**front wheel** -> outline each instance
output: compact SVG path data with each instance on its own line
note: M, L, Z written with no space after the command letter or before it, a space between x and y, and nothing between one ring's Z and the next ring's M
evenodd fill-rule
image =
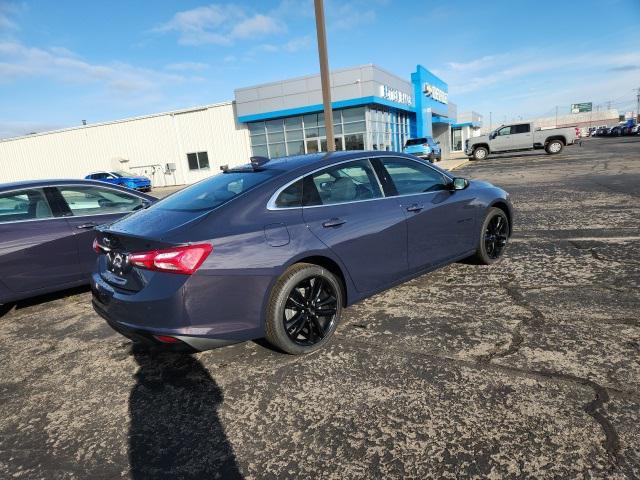
M561 152L563 148L563 144L562 141L558 140L552 140L546 145L545 150L548 154L552 155L553 154L557 154Z
M484 220L480 234L479 244L473 259L477 263L487 265L492 264L499 260L506 247L509 235L509 221L504 211L498 208L492 207L489 210Z
M488 152L487 148L483 147L479 147L474 150L473 155L473 159L476 160L483 160L487 157L488 153Z
M333 273L317 265L301 263L292 266L279 278L273 289L267 309L266 329L266 339L274 346L289 354L306 354L318 350L328 343L336 329L341 317L344 294L341 283Z

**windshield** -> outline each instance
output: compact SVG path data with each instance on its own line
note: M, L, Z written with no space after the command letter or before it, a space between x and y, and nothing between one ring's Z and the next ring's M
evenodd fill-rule
M193 185L178 192L157 203L154 207L165 210L186 211L203 211L213 209L280 173L278 170L269 169L260 171L230 171L218 174L210 178Z
M413 139L408 139L406 143L406 146L421 145L427 143L427 139L425 138L417 138Z
M112 172L111 172L114 176L124 178L133 178L137 177L137 176L128 172L122 171L114 171Z

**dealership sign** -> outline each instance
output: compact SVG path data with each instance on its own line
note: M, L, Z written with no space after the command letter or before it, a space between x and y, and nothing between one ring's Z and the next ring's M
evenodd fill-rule
M590 102L588 103L584 103L572 104L571 107L571 113L575 114L585 112L591 112L592 110L592 103Z
M380 85L380 96L385 99L399 103L410 105L414 103L411 95L396 89L390 87L386 85Z
M444 104L448 104L448 93L437 87L433 85L428 83L424 83L423 88L423 93L428 97L430 97L439 102Z

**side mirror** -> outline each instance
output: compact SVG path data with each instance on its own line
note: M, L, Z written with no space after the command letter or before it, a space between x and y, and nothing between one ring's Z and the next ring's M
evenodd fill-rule
M451 184L452 191L453 190L462 190L467 188L469 184L469 182L466 178L456 177Z

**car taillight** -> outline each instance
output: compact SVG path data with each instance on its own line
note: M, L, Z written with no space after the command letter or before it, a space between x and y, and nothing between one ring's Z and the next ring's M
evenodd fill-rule
M192 245L167 249L132 253L129 256L129 261L131 265L148 270L173 273L192 274L199 268L211 252L213 248L211 244L197 244Z

